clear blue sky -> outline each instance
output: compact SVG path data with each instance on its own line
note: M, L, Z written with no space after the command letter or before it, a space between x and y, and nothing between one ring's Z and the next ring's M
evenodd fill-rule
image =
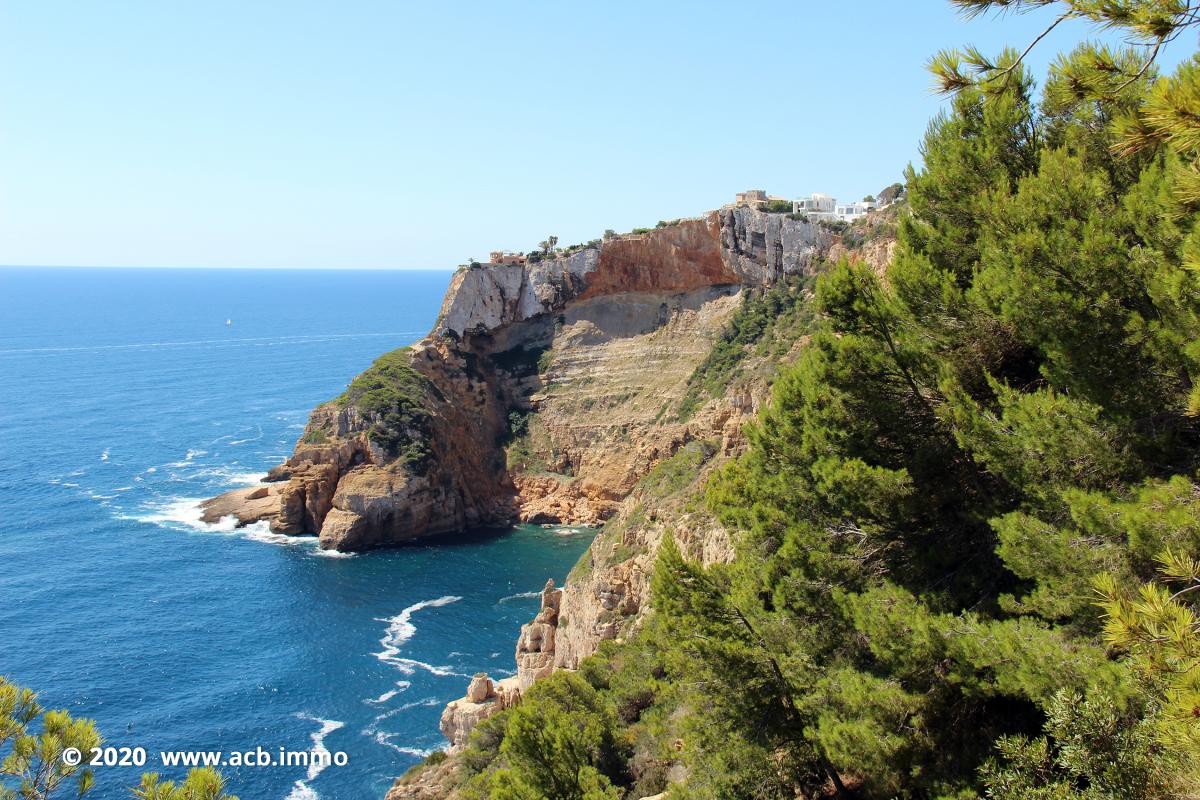
M992 53L1008 42L1025 46L1054 13L965 22L943 0L832 2L424 2L245 2L52 2L0 0L0 264L258 267L447 267L497 248L527 249L552 232L565 244L717 207L746 187L792 196L817 190L855 200L898 179L941 101L930 93L924 62L938 48L973 43ZM1030 62L1040 73L1053 53L1087 34L1086 28L1065 26L1040 45Z

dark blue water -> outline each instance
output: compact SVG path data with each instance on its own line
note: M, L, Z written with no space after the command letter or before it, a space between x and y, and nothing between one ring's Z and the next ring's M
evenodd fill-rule
M224 769L231 791L246 799L381 797L392 779L443 742L436 725L444 702L462 695L470 674L511 675L516 631L538 609L534 594L549 576L560 581L588 543L587 533L524 528L351 557L327 557L312 542L197 523L194 501L252 481L289 453L310 408L336 394L380 353L413 342L431 328L450 274L444 272L0 269L0 674L39 691L44 704L94 719L109 745L145 747L153 770L160 750L308 750L316 746L347 753L349 764L311 774L302 767ZM142 768L97 769L96 800L126 798Z

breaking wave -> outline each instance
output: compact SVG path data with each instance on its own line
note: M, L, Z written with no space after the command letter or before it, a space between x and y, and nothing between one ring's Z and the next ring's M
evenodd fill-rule
M364 703L372 705L380 705L387 702L400 693L411 687L411 682L402 680L395 683L396 688L386 691L377 698L364 700Z
M413 675L419 669L437 676L452 676L469 677L452 669L448 666L439 666L400 656L401 647L416 633L416 628L410 620L415 612L428 608L442 607L461 600L460 596L444 596L439 598L419 602L407 607L394 617L377 619L389 625L381 642L382 650L373 654L379 660L396 668L404 675Z
M118 518L151 524L175 530L184 529L199 532L240 536L248 540L274 545L292 547L313 547L312 555L327 557L349 557L355 554L337 553L317 549L317 536L292 536L271 531L267 522L257 522L238 528L236 516L229 515L213 523L204 522L202 518L201 500L197 498L172 498L145 504L141 512L132 514L117 514Z
M517 600L537 598L541 596L541 591L529 591L510 595L501 598L496 602L501 603L508 602Z
M463 599L459 596L445 596L435 599L421 601L407 607L394 617L378 619L378 621L390 623L385 635L380 641L383 650L374 655L382 661L389 662L399 655L399 648L415 634L416 630L410 619L415 612L428 608L445 606Z

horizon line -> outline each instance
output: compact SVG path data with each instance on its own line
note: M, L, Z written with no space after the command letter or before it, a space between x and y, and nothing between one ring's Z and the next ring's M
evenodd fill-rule
M94 269L165 270L252 270L359 271L426 271L453 272L457 267L409 267L313 266L252 266L208 265L204 266L186 265L126 265L104 264L34 264L0 263L0 269Z

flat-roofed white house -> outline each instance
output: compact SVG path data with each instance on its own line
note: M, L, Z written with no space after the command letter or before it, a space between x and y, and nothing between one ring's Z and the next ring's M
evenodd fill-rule
M826 194L813 192L810 196L798 198L793 205L794 212L806 215L811 221L832 221L836 219L836 199Z
M820 193L814 193L809 196L800 198L795 201L796 213L834 213L837 200L831 196Z
M852 222L867 214L869 212L877 208L877 203L871 199L837 206L836 210L836 214L839 219L848 222Z

